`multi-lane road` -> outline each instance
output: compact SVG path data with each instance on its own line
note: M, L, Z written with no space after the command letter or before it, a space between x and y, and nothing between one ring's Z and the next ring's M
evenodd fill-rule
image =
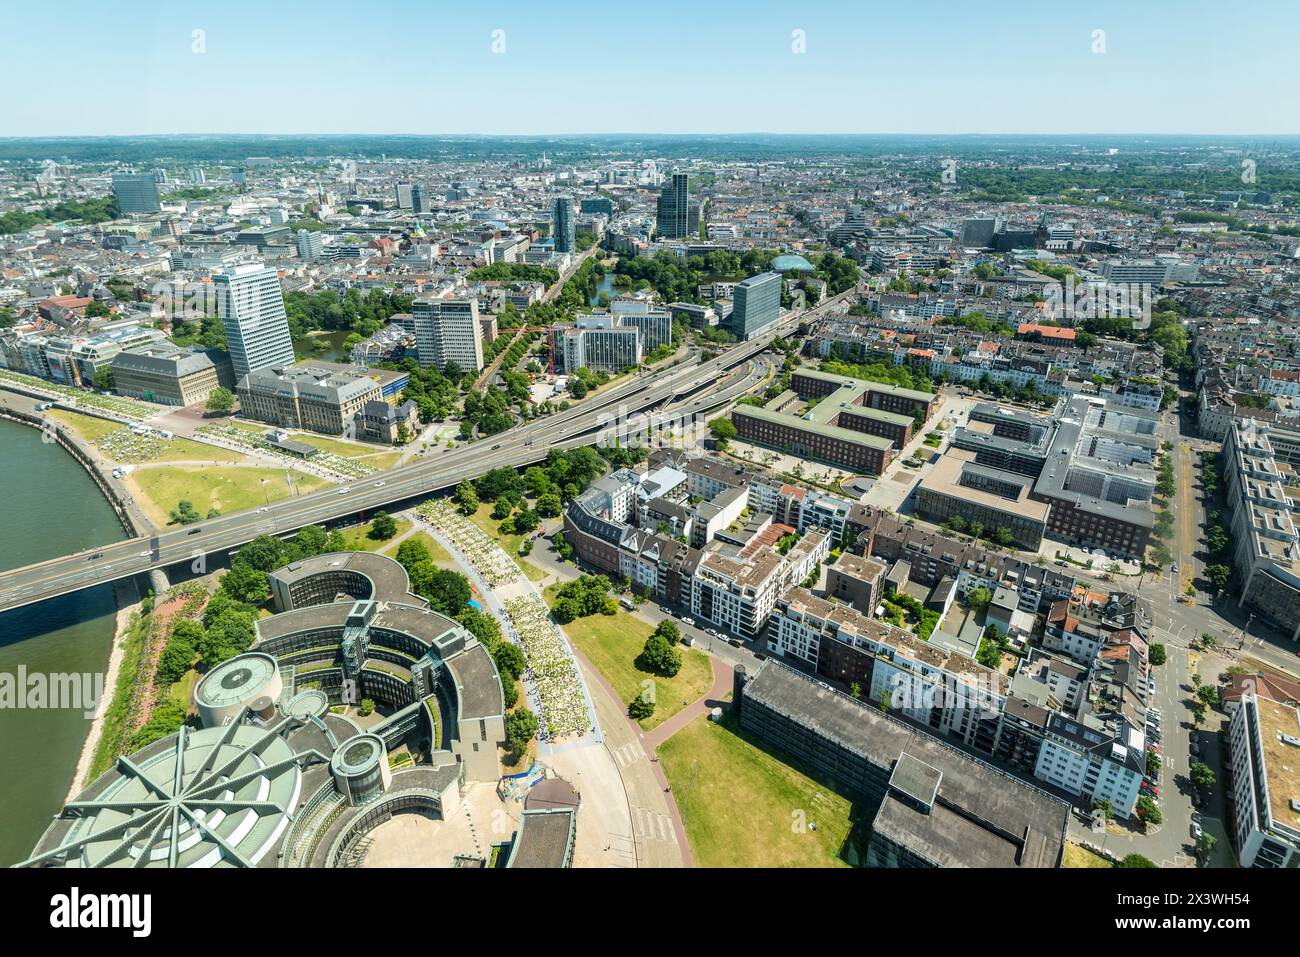
M594 443L613 417L661 407L689 415L730 402L759 384L766 370L753 360L777 338L789 335L799 323L821 312L846 294L841 294L806 312L791 316L767 333L726 350L706 363L692 358L656 372L636 375L563 412L453 450L436 450L414 462L358 482L207 520L160 535L134 538L0 574L0 612L90 586L184 563L205 562L262 534L286 534L309 524L319 524L440 491L499 467L522 467L544 460L551 447L566 449Z

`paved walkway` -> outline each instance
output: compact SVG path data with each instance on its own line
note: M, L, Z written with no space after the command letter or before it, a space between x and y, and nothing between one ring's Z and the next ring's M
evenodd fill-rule
M713 684L708 693L673 716L651 731L642 733L643 742L649 750L656 751L661 744L696 717L707 713L714 707L724 706L726 695L732 690L734 678L734 669L711 655L709 659L712 668Z
M574 652L587 675L604 722L605 744L618 767L626 788L639 866L692 867L692 859L681 816L653 747L648 745L639 725L627 717L624 703L597 668L575 647ZM667 831L671 832L671 842L665 842ZM608 712L617 709L617 718Z

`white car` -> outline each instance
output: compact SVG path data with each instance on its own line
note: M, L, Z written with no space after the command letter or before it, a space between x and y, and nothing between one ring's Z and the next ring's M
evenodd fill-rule
M344 487L337 492L341 495L343 494L347 494L351 492L352 488L348 487Z
M1202 826L1197 822L1192 820L1190 827L1192 839L1199 840L1202 834Z
M683 623L689 626L694 626L695 622L693 618L687 617L681 619Z
M381 488L385 486L387 482L380 480L382 481L375 482L373 486L375 488Z
M146 557L150 557L152 554L151 550L146 550L139 552L137 557L145 558Z

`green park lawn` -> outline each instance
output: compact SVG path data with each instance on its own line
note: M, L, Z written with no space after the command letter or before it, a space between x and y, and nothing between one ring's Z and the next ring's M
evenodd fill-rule
M1070 868L1111 868L1113 865L1103 857L1081 846L1067 841L1064 852L1063 867Z
M283 469L273 468L229 466L221 467L164 467L146 466L135 469L127 478L137 501L155 522L165 526L169 521L169 513L182 500L189 500L202 515L213 507L225 515L286 498L290 495ZM296 472L294 476L295 483L302 493L315 491L328 485L324 479Z
M681 710L707 693L712 686L712 669L707 654L678 645L683 659L682 668L674 678L663 678L637 668L635 662L646 640L654 632L651 625L621 609L614 616L596 615L578 619L562 627L572 642L600 672L613 688L624 705L642 693L642 682L649 679L655 682L656 709L653 715L637 722L644 731L653 729ZM559 584L548 587L544 592L547 603L552 604Z
M380 551L386 549L388 545L408 530L411 526L411 520L398 516L393 516L397 531L391 538L380 540L370 536L373 523L369 522L346 528L340 530L347 544L346 551Z
M434 564L446 567L454 567L456 563L450 554L428 532L420 531L409 537L423 543L428 550ZM396 541L396 537L384 543L380 543L380 551L384 554L394 558L401 543ZM402 520L398 518L399 528L399 536L407 526L402 525Z
M209 461L223 463L235 463L243 459L240 453L184 438L163 439L154 437L137 437L132 434L127 426L85 414L59 409L50 409L46 413L64 424L85 441L96 447L105 458L122 463L143 462L149 464L182 461ZM131 443L149 452L141 455L124 455L114 451L125 443Z
M683 821L696 867L844 867L848 864L838 856L852 828L850 817L851 802L735 734L728 721L718 724L701 715L669 738L658 749L661 765L668 779Z

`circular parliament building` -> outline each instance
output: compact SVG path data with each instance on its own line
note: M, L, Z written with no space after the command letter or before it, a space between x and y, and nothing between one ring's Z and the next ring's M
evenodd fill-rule
M123 758L69 802L53 821L24 865L50 867L330 867L359 865L377 827L404 813L445 822L469 783L498 781L497 745L505 738L501 678L487 649L455 621L429 610L427 601L411 593L405 570L393 560L370 553L333 553L304 560L269 573L276 615L258 620L253 648L210 669L194 690L199 729L186 727ZM367 698L377 709L366 723L339 712ZM405 748L405 764L392 768L388 752Z

